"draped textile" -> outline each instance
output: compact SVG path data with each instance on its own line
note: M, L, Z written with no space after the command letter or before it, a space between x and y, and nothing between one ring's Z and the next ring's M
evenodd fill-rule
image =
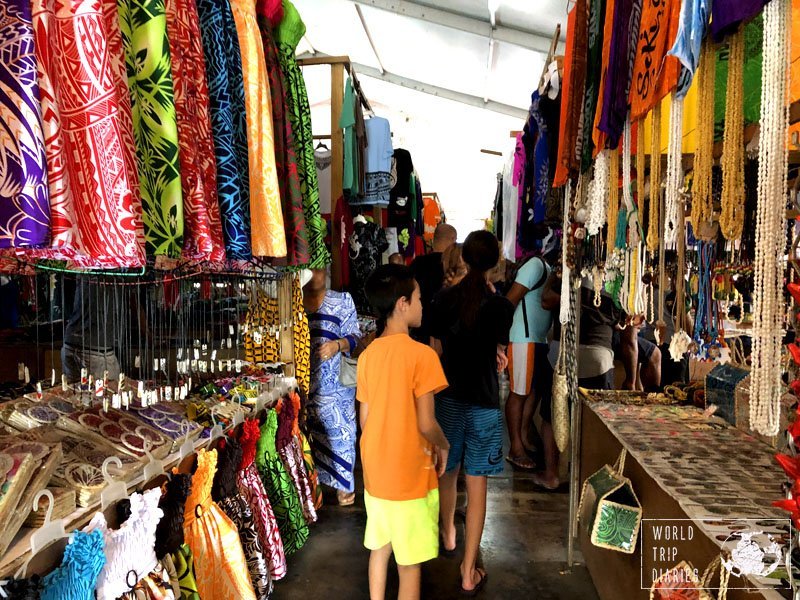
M241 56L237 36L233 35L235 24L228 0L197 0L210 101L212 130L217 168L217 190L227 256L231 259L247 259L251 258L249 191L249 174L243 79L241 69Z
M120 30L125 54L139 169L146 248L148 255L178 258L181 253L184 226L177 130L170 56L164 0L118 0Z
M199 16L195 0L166 0L167 22L179 143L179 153L185 229L184 228L183 257L196 260L218 262L225 260L225 250L218 199L215 155L211 151L213 144L211 125L209 94L201 37Z
M712 20L710 28L715 41L721 41L724 36L736 30L740 24L749 20L761 12L769 0L712 0L711 13Z
M608 75L610 70L609 61L613 33L614 17L617 0L606 0L606 6L603 21L603 27L602 50L600 80L597 90L597 103L594 115L592 128L593 158L606 147L607 139L606 133L598 127L601 119L605 101L605 96L604 91L606 87Z
M108 267L140 267L144 262L144 235L132 136L130 104L121 58L116 63L112 54L115 40L120 43L118 24L114 2L105 10L112 18L107 22L102 0L34 0L32 4L37 61L47 158L52 232L51 249L37 253L41 257L70 259L79 264Z
M252 252L254 256L285 257L287 252L279 186L276 169L270 88L262 41L256 17L255 5L252 0L231 0L231 7L238 36L241 55L247 129L249 166L251 236Z
M296 60L295 53L297 45L305 33L305 27L296 8L287 0L283 1L284 17L275 31L281 63L286 82L287 98L287 112L292 128L298 160L298 175L303 202L311 259L309 268L322 268L331 261L324 239L328 228L320 213L319 189L314 152L309 102L304 79Z
M592 134L601 76L604 23L606 0L591 0L589 9L587 61L585 87L583 93L583 110L581 118L582 124L581 138L579 150L579 158L582 172L586 172L590 168L593 151Z
M274 150L278 180L283 206L283 213L287 250L287 263L296 266L308 264L311 258L309 251L308 234L298 172L298 167L294 136L291 124L287 117L287 100L286 87L276 44L268 16L259 14L258 18L270 86L274 140Z
M0 140L0 248L39 246L48 243L50 231L50 213L48 191L47 169L39 99L39 86L37 81L35 48L30 3L26 0L8 0L0 4L0 50L2 57L0 64Z

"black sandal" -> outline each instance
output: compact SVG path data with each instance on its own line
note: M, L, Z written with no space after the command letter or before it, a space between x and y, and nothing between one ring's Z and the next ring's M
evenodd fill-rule
M461 586L461 595L468 597L473 597L478 595L485 585L488 578L488 574L476 568L476 570L480 577L478 582L473 589L467 590Z

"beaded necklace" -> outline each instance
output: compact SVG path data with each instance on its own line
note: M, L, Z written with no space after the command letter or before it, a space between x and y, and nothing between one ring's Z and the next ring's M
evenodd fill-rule
M588 235L594 236L598 234L606 222L606 209L609 178L609 150L603 150L595 160L593 178L589 184L587 208L588 215L587 216L586 227Z
M670 127L668 147L666 183L664 227L664 240L667 245L674 246L677 241L678 215L678 205L683 177L682 168L683 107L684 103L684 97L673 94L671 99L670 118Z
M698 73L698 102L697 145L694 161L694 170L691 219L695 237L699 238L705 225L713 220L712 177L714 133L714 96L716 64L716 54L710 36L703 42Z
M617 234L619 210L619 191L618 187L619 167L619 149L609 150L609 173L608 194L607 223L606 256L610 259L617 245Z
M744 184L743 93L744 49L744 29L740 28L730 39L726 96L727 96L725 116L723 152L721 160L723 175L720 224L724 237L729 240L737 240L741 238L744 222L744 204L745 188Z
M661 236L660 219L661 177L661 104L657 103L652 112L651 158L650 169L650 191L649 216L647 240L647 248L652 253L658 250Z
M764 9L762 90L761 95L757 219L754 269L753 340L750 404L750 425L756 432L770 436L778 434L780 426L780 401L783 389L781 360L784 329L783 316L783 258L786 244L784 235L787 179L788 171L788 112L787 108L791 11L789 0L773 0Z

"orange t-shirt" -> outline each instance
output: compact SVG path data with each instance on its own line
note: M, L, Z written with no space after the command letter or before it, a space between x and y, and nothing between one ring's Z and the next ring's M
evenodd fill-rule
M400 501L423 498L439 485L433 462L431 447L418 430L416 399L428 393L437 393L448 386L438 355L431 348L415 341L405 334L397 334L375 339L359 358L357 370L357 400L368 405L368 414L360 445L365 487L371 496L387 500Z

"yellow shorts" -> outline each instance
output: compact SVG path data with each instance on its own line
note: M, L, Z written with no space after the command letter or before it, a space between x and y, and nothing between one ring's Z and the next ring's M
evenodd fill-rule
M367 520L364 544L367 549L378 550L391 543L397 565L407 566L422 563L437 557L439 548L439 490L431 490L425 498L402 501L392 501L372 497L365 489L364 495L367 514Z

